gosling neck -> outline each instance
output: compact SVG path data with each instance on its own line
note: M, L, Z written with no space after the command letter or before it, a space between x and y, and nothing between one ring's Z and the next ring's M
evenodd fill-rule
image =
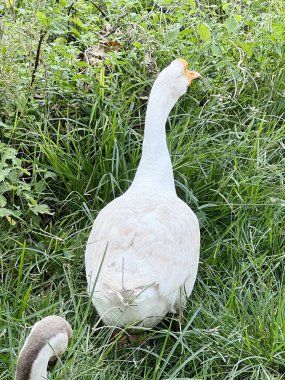
M164 89L154 84L153 88L151 92L147 108L145 123L145 128L142 152L141 158L134 180L130 189L146 191L150 190L155 192L161 190L176 193L174 184L174 180L172 166L167 144L165 126L168 116L176 101L169 93L169 89Z
M16 373L15 380L40 380L47 379L47 368L50 357L49 347L45 346L38 350L38 347L30 347L26 346L21 353L19 359Z
M32 341L28 339L21 352L19 358L15 378L15 380L47 380L47 369L50 359L57 356L56 352L58 348L65 349L67 345L68 339L67 335L63 333L58 333L46 342L40 341L41 340Z

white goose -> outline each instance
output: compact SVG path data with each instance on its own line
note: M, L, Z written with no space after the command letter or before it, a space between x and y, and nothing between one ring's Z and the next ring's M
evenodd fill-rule
M94 222L87 244L85 255L85 263L89 294L97 311L105 324L125 328L131 326L153 327L168 313L179 313L191 292L195 282L199 262L200 236L198 220L188 205L176 196L172 166L166 140L165 123L171 110L180 97L185 93L192 80L199 77L199 73L187 70L187 62L182 59L177 59L161 72L155 82L150 94L146 116L142 155L134 180L129 189L121 196L115 199L102 209Z

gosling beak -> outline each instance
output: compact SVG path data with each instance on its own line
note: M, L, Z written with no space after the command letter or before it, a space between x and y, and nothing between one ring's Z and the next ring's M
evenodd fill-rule
M192 71L188 70L188 64L186 60L182 59L177 59L178 62L182 63L182 64L184 68L184 72L185 76L189 83L189 85L191 84L192 80L196 79L200 77L200 73L196 72L197 71Z

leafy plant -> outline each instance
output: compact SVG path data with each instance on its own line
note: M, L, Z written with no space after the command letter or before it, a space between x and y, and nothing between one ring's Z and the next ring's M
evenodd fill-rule
M37 170L37 174L33 178L31 173L32 167L29 168L29 160L20 159L16 149L8 146L4 143L0 143L1 158L0 165L0 218L5 218L10 224L14 225L16 222L23 221L23 217L27 217L30 210L34 215L45 214L53 215L47 203L41 203L45 191L47 186L45 181L50 177L54 178L54 173L40 169ZM40 173L43 174L43 179L38 179L36 178Z

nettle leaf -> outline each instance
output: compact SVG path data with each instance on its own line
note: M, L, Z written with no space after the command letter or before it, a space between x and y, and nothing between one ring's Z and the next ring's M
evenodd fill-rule
M274 44L274 46L275 50L280 57L281 59L283 55L282 53L281 46L278 44Z
M50 209L48 205L46 204L36 204L34 205L30 205L32 206L31 209L36 215L41 214L46 214L53 215L54 213L50 211Z
M0 186L0 194L2 194L10 190L11 188L10 184L6 183L1 183Z
M46 182L43 180L41 180L37 182L34 185L34 190L38 193L42 193L46 188Z
M177 39L180 33L180 24L176 24L175 26L167 31L165 35L165 43L169 44L173 44Z
M5 149L2 160L4 162L9 159L11 159L13 161L15 160L17 153L17 151L13 148L5 148Z
M11 170L11 168L6 168L8 169L0 169L0 181L2 181L7 178Z
M12 182L17 182L19 179L21 175L21 171L18 169L12 169L14 170L10 170L9 174L7 175L7 179Z
M71 28L70 31L75 37L79 38L80 36L80 32L75 28Z
M51 171L46 171L44 174L44 178L46 179L50 178L55 179L57 178L57 174Z
M207 41L211 39L211 32L208 26L204 23L200 24L199 23L197 30L199 36L203 41Z
M283 38L285 32L285 28L284 24L277 23L273 23L272 26L272 32L270 36L272 40L278 41L279 40Z
M5 208L0 208L0 217L7 217L13 215L14 215L13 211L9 209Z
M134 46L139 49L140 49L144 46L141 44L137 41L136 41L133 43L133 47Z
M7 202L6 198L2 195L0 195L0 207L5 207L7 203Z
M81 28L84 28L84 25L82 21L79 17L73 15L73 16L70 17L70 21L72 22Z
M238 22L236 21L235 17L232 16L230 17L226 20L224 24L229 33L234 33L238 30L239 26Z
M0 218L1 218L5 217L7 220L11 225L15 225L16 223L16 222L11 216L19 220L23 220L20 217L20 215L21 213L17 211L15 212L12 211L12 210L5 208L0 208Z
M48 20L46 16L43 12L39 11L35 13L37 14L36 15L39 21L41 22L43 26L47 26L48 24Z
M214 42L211 46L211 50L213 55L217 57L221 57L223 56L222 51L219 45L215 43Z
M37 201L33 198L31 194L23 191L22 195L27 199L29 203L29 207L31 207L31 208L37 205Z
M13 163L20 168L21 168L22 161L20 161L22 160L16 157L13 159Z
M192 11L196 11L196 4L195 0L188 0L188 2L190 5Z
M187 28L185 29L182 31L181 31L180 35L183 36L188 36L192 34L194 30L191 28Z
M241 47L244 52L248 58L251 58L252 56L254 44L250 42L248 43L238 42L238 46Z
M14 190L16 190L17 197L18 196L24 197L26 200L30 200L31 196L30 194L31 190L30 186L22 181L18 183L18 186L14 186L13 189ZM12 187L11 188L12 190Z
M241 22L243 18L242 15L238 14L234 14L233 16L234 18L238 23Z
M229 3L224 3L222 6L222 8L225 12L227 9L230 5Z

